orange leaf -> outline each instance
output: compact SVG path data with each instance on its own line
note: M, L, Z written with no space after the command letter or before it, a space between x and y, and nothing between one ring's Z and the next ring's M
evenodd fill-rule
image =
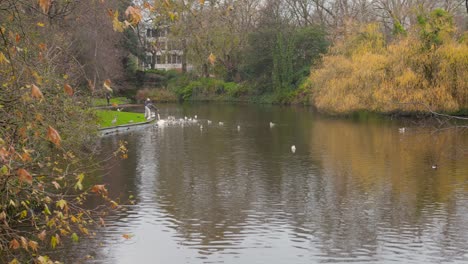
M20 238L21 242L21 246L25 249L28 250L28 242L26 238L22 236Z
M100 221L101 226L105 227L105 223L104 219L100 217L99 219Z
M90 90L93 91L94 91L95 87L94 83L90 80L88 78L88 85Z
M32 160L29 154L29 153L26 152L22 154L21 157L22 161L27 162L31 161Z
M15 40L17 44L18 43L19 43L21 39L21 38L19 34L16 34Z
M35 241L30 240L28 243L29 247L34 251L37 252L38 247L38 243Z
M59 134L55 129L50 126L49 125L47 135L47 139L53 143L58 147L60 147L61 139L60 135Z
M44 230L36 236L42 241L44 241L46 237L46 231Z
M60 184L55 181L52 181L52 183L56 189L60 189Z
M124 237L122 238L129 239L130 239L134 236L131 234L126 234L122 235Z
M119 105L117 103L113 102L112 105L113 107L117 107Z
M45 51L47 49L47 45L43 43L41 43L38 45L40 50L43 51Z
M107 195L107 188L106 190L105 185L95 185L91 188L91 192L98 193L105 195Z
M43 11L44 13L48 13L51 3L51 0L39 0L39 5Z
M139 8L131 6L130 6L126 9L125 14L129 19L131 24L136 25L141 21L142 17L141 11Z
M43 99L44 97L42 93L38 87L34 84L32 84L31 93L32 97L38 99Z
M20 181L28 183L28 184L32 184L33 178L25 169L19 169L17 172L18 176Z
M205 1L206 0L199 0L200 5L204 5Z
M143 4L144 8L151 10L152 8L152 7L146 0Z
M65 83L64 88L65 93L66 93L71 96L73 96L74 92L72 87L68 84L66 84Z
M19 248L20 246L19 242L15 239L14 239L10 241L9 247L10 249L14 249L14 250Z

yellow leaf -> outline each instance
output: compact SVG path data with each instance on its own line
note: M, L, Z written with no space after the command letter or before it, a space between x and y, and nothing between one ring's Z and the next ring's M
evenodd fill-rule
M51 0L39 0L39 5L43 11L44 13L48 13L51 3Z
M38 21L37 26L42 27L46 26L45 25L44 23L40 22L39 23Z
M200 5L204 5L205 1L206 0L199 0Z
M9 64L10 62L1 51L0 53L0 64Z
M110 92L111 92L113 91L111 87L111 81L108 79L104 81L103 87Z
M124 30L123 25L123 23L119 21L118 17L119 15L118 11L115 11L113 17L113 27L114 31L121 32L125 31Z
M65 83L64 88L65 93L66 93L71 96L73 96L74 92L72 87L68 84L66 84Z
M56 202L56 206L63 210L67 205L67 202L66 201L62 199L63 200L60 200Z
M32 97L38 99L43 99L44 97L42 93L38 87L34 84L32 84L31 93Z
M17 173L20 181L25 182L29 184L32 184L33 178L26 170L21 168L21 169L18 170Z
M6 219L6 214L3 210L0 214L0 221L2 221Z
M20 264L20 263L16 258L14 259L13 260L8 263L10 264Z
M211 52L208 58L208 62L209 60L210 64L214 65L216 61L216 56L212 53Z
M49 126L48 129L47 135L47 139L53 143L58 147L60 147L61 142L61 138L59 134L53 127Z

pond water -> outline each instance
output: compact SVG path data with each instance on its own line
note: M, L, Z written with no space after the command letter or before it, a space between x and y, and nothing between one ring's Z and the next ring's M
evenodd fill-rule
M371 263L468 263L468 133L452 129L438 130L430 125L423 128L411 121L391 120L387 118L333 118L321 116L306 108L246 105L196 104L192 105L159 105L162 119L172 115L177 119L162 126L149 126L116 135L103 137L100 143L107 151L115 150L120 140L128 141L129 159L108 163L104 180L112 197L135 197L136 203L106 218L107 226L96 231L97 239L86 239L61 251L64 263L338 263L342 262ZM197 114L198 122L180 121L183 117L193 118ZM290 148L293 144L297 148L294 154Z

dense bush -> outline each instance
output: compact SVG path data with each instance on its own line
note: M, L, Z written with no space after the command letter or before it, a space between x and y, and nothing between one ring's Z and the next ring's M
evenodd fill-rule
M385 45L383 34L375 24L365 26L356 33L334 46L329 54L323 57L323 65L318 69L313 71L308 82L308 88L312 93L312 103L316 105L318 109L330 112L343 113L366 109L371 111L388 112L402 111L406 112L421 111L428 111L427 107L436 111L455 112L468 106L468 43L456 38L451 16L443 10L436 10L429 14L420 16L418 25L410 29L407 36L401 36L389 45Z

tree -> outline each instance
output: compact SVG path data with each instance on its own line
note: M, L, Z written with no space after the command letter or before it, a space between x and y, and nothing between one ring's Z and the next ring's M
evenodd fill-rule
M90 235L89 229L99 218L99 214L83 206L83 202L91 195L100 196L112 206L118 205L107 197L106 186L97 184L85 183L87 169L96 150L94 142L96 129L95 118L89 108L88 87L80 87L83 77L88 75L85 64L100 57L77 58L77 48L91 42L78 42L71 18L79 25L81 1L22 1L8 0L0 2L0 171L0 262L10 262L15 263L20 260L27 262L49 263L48 258L41 253L43 248L55 248L65 239L76 241L82 236ZM125 147L121 146L116 155L125 152ZM87 1L92 4L99 1ZM103 13L96 16L106 16Z

